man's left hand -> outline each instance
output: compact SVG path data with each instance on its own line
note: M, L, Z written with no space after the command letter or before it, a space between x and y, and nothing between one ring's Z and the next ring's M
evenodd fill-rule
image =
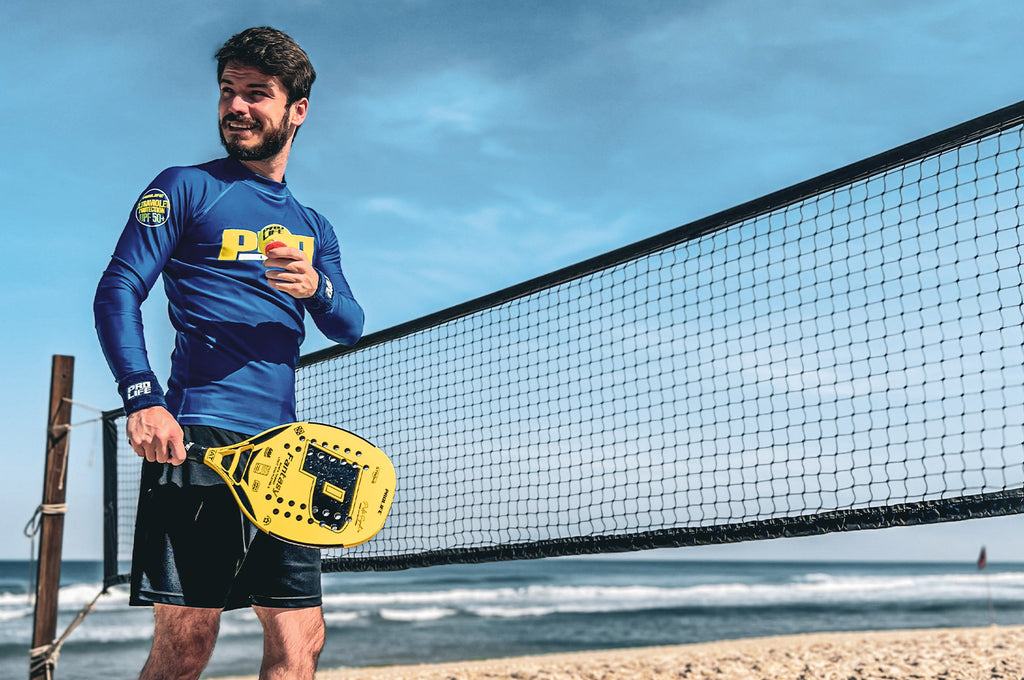
M283 292L297 299L303 299L311 297L317 290L319 283L319 275L310 262L305 253L300 250L285 246L270 249L263 264L267 269L266 274L270 287Z

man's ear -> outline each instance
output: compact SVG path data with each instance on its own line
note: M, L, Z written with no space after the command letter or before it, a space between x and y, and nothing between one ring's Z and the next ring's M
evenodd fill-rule
M307 98L303 98L291 104L290 111L290 118L289 122L297 127L303 123L306 117L309 103Z

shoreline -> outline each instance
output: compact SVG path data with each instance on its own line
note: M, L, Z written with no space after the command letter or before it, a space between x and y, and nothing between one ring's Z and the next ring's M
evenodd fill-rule
M819 633L719 641L674 646L592 651L419 665L318 670L316 680L579 680L657 680L670 678L684 680L740 680L793 679L808 680L911 679L1024 678L1024 625L975 628L951 628L858 632ZM256 680L255 676L230 676L218 680Z

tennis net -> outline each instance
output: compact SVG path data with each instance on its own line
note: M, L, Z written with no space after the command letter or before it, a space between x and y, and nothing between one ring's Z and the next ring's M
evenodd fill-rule
M325 570L394 569L437 564L681 546L956 520L1020 512L1024 492L1024 298L1022 292L1021 188L1023 102L591 260L366 337L354 348L330 348L304 357L297 371L300 419L333 424L358 433L390 454L400 483L388 524L370 543L325 554ZM117 413L108 417L108 463L118 477L108 498L108 553L114 565L126 559L130 545L137 462L117 436Z

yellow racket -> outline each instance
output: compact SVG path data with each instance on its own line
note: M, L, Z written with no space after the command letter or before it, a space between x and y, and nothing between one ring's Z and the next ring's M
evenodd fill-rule
M321 548L354 546L369 541L383 526L395 495L396 475L392 463L382 451L363 439L345 430L324 424L302 422L282 425L228 447L203 447L190 443L185 444L190 459L201 460L225 480L245 515L262 531L288 542Z

